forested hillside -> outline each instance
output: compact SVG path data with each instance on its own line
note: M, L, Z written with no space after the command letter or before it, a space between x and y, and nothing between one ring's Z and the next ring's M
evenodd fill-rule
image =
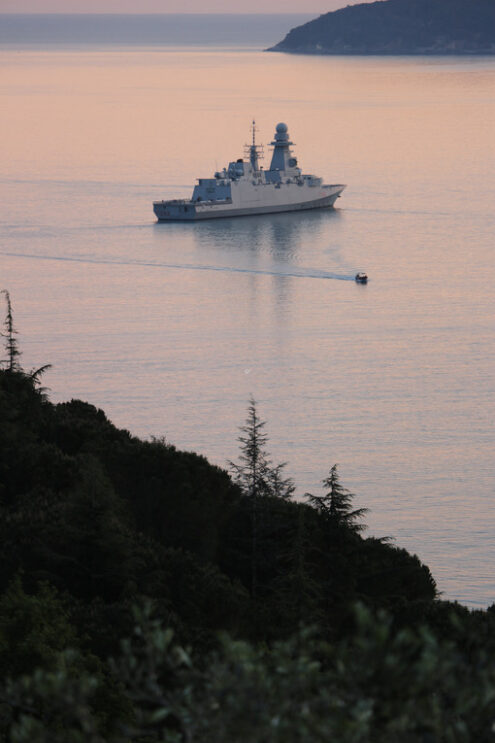
M385 0L377 2L353 5L323 15L290 31L284 39L269 50L316 54L495 54L495 3L491 0Z
M0 376L0 460L1 532L0 587L5 592L16 578L30 594L43 582L69 601L71 616L80 633L87 637L93 650L108 649L132 626L131 604L142 596L155 600L161 614L187 642L222 629L256 640L278 638L297 629L300 620L323 623L329 633L337 628L350 602L358 598L372 605L392 606L401 601L430 601L435 598L435 584L427 568L415 557L389 543L362 536L356 526L328 516L324 510L279 495L281 477L275 486L268 481L254 495L233 482L226 471L209 464L203 456L178 451L165 441L143 441L113 426L101 410L78 400L53 406L31 378L20 371L1 371Z
M418 559L386 540L365 537L365 512L341 483L336 465L331 467L320 492L296 502L284 466L271 463L265 429L252 399L239 439L241 457L226 470L210 465L203 456L178 451L166 441L143 441L113 426L102 411L83 401L51 404L41 384L46 367L28 373L22 369L9 296L5 330L5 357L0 379L0 741L20 743L138 743L143 740L242 743L337 739L340 743L407 740L491 740L495 693L493 612L473 612L438 599L433 577ZM440 730L454 731L450 737L435 737Z

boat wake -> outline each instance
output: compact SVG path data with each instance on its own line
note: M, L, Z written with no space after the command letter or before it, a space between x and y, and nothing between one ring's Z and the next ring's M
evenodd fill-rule
M180 270L203 271L235 273L266 276L328 280L355 281L355 274L339 274L312 268L291 268L287 270L280 268L268 269L231 266L222 266L203 264L169 263L154 261L108 259L85 257L74 257L50 255L41 255L24 253L0 252L0 255L7 257L36 260L54 261L102 265L131 266L172 270Z

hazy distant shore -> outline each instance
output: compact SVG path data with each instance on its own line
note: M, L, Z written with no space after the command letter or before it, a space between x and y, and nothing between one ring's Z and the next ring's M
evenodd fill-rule
M290 31L282 41L268 50L301 54L334 55L495 55L495 4L489 0L387 0L373 3L350 6L325 14Z
M152 46L157 47L179 45L255 46L261 49L273 43L291 29L311 19L312 13L299 14L184 14L137 15L99 14L1 14L0 19L0 46L23 45L53 45L58 46L75 44L116 46L121 45Z

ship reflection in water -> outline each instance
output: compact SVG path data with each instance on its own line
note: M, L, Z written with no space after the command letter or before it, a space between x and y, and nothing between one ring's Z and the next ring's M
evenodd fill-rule
M154 230L160 259L164 259L169 245L177 241L189 246L183 257L189 268L220 270L277 276L353 280L354 276L342 268L337 241L324 249L330 258L328 266L317 268L304 267L299 264L299 257L308 247L326 243L333 232L340 234L338 227L343 216L339 210L331 209L303 212L228 218L204 221L200 223L168 223L165 228L161 223L155 223Z
M277 215L265 215L226 219L193 225L195 243L199 246L204 245L219 248L230 253L240 251L256 254L267 253L277 260L288 262L296 258L300 247L305 244L320 239L323 225L327 226L329 221L341 218L338 210L315 210L310 212L288 213Z

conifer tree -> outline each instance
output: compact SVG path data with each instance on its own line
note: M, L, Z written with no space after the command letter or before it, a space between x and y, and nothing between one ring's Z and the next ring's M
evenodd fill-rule
M275 496L285 499L289 499L294 491L294 484L292 478L283 478L283 473L286 463L273 466L266 449L268 438L264 430L266 422L260 419L257 411L255 399L251 397L249 401L247 418L245 424L240 428L241 434L238 438L240 445L239 463L229 462L234 480L248 497L255 499L265 496Z
M266 422L259 418L255 400L251 396L248 406L248 413L245 424L240 428L241 434L238 438L240 445L239 463L229 462L234 480L251 502L251 593L253 598L257 596L258 580L259 548L260 530L260 509L262 499L268 496L273 496L284 499L289 499L294 491L294 485L291 478L283 478L282 473L286 463L273 466L266 450L268 438L264 430Z
M30 381L37 390L43 397L46 390L40 384L41 377L47 370L51 368L51 364L46 364L29 372L25 372L19 363L19 359L21 355L16 337L18 333L14 326L12 307L9 291L1 289L0 293L5 295L7 309L4 322L4 326L5 332L0 332L0 336L5 339L5 350L8 357L0 362L7 365L5 371L12 372L16 372Z
M318 510L331 527L344 527L353 532L358 533L364 530L366 526L360 522L369 509L365 508L352 509L352 500L355 496L341 485L337 469L338 465L334 464L330 470L328 477L323 480L323 487L328 491L322 496L317 496L307 493L306 496L313 507Z
M7 308L4 324L5 332L1 333L2 337L5 338L5 349L7 353L7 357L4 361L7 365L7 370L11 372L19 370L20 366L18 360L21 354L19 350L16 337L17 333L14 327L12 309L10 295L7 290L0 290L5 295Z
M270 469L268 473L268 488L269 494L285 500L289 500L295 491L294 483L292 478L284 478L282 474L285 467L286 467L286 463L282 463Z

